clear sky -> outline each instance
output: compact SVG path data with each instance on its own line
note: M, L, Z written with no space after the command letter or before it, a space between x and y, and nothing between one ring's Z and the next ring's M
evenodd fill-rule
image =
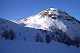
M71 15L75 17L80 20L80 0L0 0L0 17L8 19L14 19L12 20L17 19L24 17L27 17L35 14L44 9L52 7L61 9L66 11Z

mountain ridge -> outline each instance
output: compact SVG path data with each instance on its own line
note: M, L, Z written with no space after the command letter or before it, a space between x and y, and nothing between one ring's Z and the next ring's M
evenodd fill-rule
M29 17L29 18L22 19L17 21L18 22L12 22L8 20L2 19L0 19L1 20L0 23L1 23L0 26L0 39L2 36L2 41L3 39L14 40L14 39L21 40L26 40L30 42L39 42L44 43L42 42L50 43L55 41L56 42L62 43L67 45L69 46L73 46L80 47L80 22L73 17L69 15L68 14L63 12L64 11L59 12L54 8L51 8L44 10L37 14ZM9 35L6 35L7 34Z

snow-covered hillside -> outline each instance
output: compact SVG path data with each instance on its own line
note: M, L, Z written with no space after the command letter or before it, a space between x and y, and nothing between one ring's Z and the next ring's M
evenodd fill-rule
M36 33L40 33L39 30L37 30L33 28L29 28L29 27L24 27L11 21L0 18L0 38L1 40L5 40L6 39L6 40L14 40L15 39L15 40L24 40L24 39L26 40L27 39L27 41L32 42L33 41L33 38L30 37L33 37L33 35L36 35ZM12 36L12 37L11 36ZM12 38L12 39L11 38Z
M17 21L18 24L21 24L25 26L26 27L34 28L39 29L50 31L54 31L54 29L58 29L64 31L62 32L66 32L69 36L80 36L80 22L73 17L71 16L67 13L58 9L53 8L49 8L49 9L44 10L33 16L27 17L29 18L24 18L20 20Z
M69 15L69 14L64 11L54 8L50 8L46 9L42 11L35 15L31 16L27 18L22 18L24 19L17 20L17 22L13 22L5 19L0 18L0 53L80 53L80 47L79 49L80 45L80 22L73 17Z
M76 20L75 18L71 16L67 13L64 11L54 8L49 8L47 9L46 9L33 16L27 17L29 18L24 18L17 21L17 23L25 27L28 27L36 29L40 29L46 31L50 31L51 33L50 32L49 36L52 32L55 37L55 35L59 36L64 36L65 37L66 35L67 39L71 40L69 39L73 40L78 39L80 43L80 21ZM58 37L60 38L62 37ZM69 44L71 44L70 42Z

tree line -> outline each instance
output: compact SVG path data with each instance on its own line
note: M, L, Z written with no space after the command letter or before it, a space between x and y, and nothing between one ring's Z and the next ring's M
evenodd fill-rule
M46 42L44 43L49 43L53 41L54 41L66 44L66 45L71 46L72 45L73 46L80 47L80 37L75 36L75 37L72 38L66 34L67 33L60 31L62 30L56 30L55 32L51 32L54 34L47 34L47 32L48 31L44 31L42 32L46 32L46 34L45 35L41 35L37 34L35 37L35 41L38 42L42 42L40 43ZM43 36L44 36L44 37L43 38Z

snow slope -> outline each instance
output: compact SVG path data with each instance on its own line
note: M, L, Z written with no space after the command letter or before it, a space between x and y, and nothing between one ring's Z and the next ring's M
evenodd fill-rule
M28 43L24 41L18 40L10 41L12 40L3 41L5 40L0 40L0 53L80 53L80 48L70 47L69 47L65 45L57 43L59 44L52 43L54 44L43 44L45 43L41 44L43 43L38 43L30 42L32 43L28 42Z
M76 48L79 46L80 46L80 41L79 43L75 41L74 37L76 37L80 36L79 33L80 35L80 22L71 16L69 15L65 12L58 9L53 8L49 8L49 9L44 10L37 14L28 18L25 18L21 19L14 23L14 22L0 18L0 53L80 53L80 48ZM12 40L8 38L10 38L9 36L6 40L5 38L7 37L3 36L2 36L4 31L6 30L8 31L10 30L14 31L15 36ZM39 39L38 41L36 38L37 36ZM48 39L46 38L48 35ZM76 41L79 41L80 39L78 40ZM62 38L64 37L65 39Z
M17 21L18 24L21 24L25 26L26 27L34 28L39 29L50 31L54 31L55 28L56 30L56 28L63 31L64 32L65 32L70 36L80 36L80 21L76 20L75 18L71 16L67 13L64 11L62 11L58 9L53 8L49 8L47 9L46 9L33 16L27 17L29 18L24 18L20 20Z

